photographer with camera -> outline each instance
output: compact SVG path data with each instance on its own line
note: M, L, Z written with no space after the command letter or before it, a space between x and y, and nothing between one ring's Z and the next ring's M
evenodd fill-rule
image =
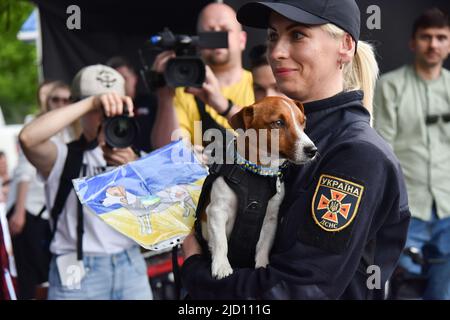
M83 214L83 209L76 196L71 182L73 178L98 174L106 169L106 165L121 165L136 159L138 155L129 147L112 146L111 142L123 142L122 136L127 137L131 123L123 113L128 108L129 117L133 117L133 104L131 99L125 96L124 79L118 72L108 66L94 65L83 68L75 77L72 86L72 96L77 102L49 112L37 118L24 127L19 136L20 142L28 159L36 168L45 181L46 203L50 211L53 234L50 246L52 257L49 275L49 299L151 299L152 295L146 272L146 265L138 246L131 240L114 230L92 214ZM82 135L80 139L67 145L50 138L77 119L81 119Z
M218 31L228 31L228 48L212 49L200 49L201 56L206 65L205 80L201 88L189 87L185 88L181 87L173 88L166 85L156 89L158 100L158 109L151 136L152 145L156 148L163 146L175 139L182 137L188 137L192 143L202 141L201 137L194 136L194 125L195 121L202 121L202 132L196 133L198 135L211 128L229 128L228 119L241 108L237 106L247 106L254 102L251 73L242 68L242 53L245 48L246 40L246 34L236 19L236 12L227 5L220 3L211 3L204 8L199 15L197 27L197 32ZM169 60L175 57L175 51L164 51L156 57L152 69L159 73L163 73ZM182 132L173 133L178 129L182 129Z
M125 58L121 56L113 56L105 64L113 68L123 76L125 80L125 93L132 99L135 108L134 112L135 114L134 118L138 124L139 130L139 134L134 138L133 146L147 153L152 151L153 149L150 143L149 135L154 122L156 111L156 98L154 95L145 93L139 93L138 88L139 77L133 65Z

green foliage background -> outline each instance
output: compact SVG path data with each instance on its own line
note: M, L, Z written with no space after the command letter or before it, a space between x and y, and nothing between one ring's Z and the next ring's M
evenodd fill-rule
M23 0L0 0L0 104L7 123L22 123L25 115L33 112L37 110L36 93L38 78L36 60L36 48L35 44L25 43L17 39L17 34L23 24L32 11L34 7L30 2Z

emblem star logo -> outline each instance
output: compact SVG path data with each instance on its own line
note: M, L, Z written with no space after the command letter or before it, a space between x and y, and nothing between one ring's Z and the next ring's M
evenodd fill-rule
M334 223L338 223L338 213L346 220L352 204L343 204L342 201L346 196L346 194L334 190L330 190L331 192L331 199L329 199L322 194L317 208L317 209L322 210L327 209L326 213L321 218Z

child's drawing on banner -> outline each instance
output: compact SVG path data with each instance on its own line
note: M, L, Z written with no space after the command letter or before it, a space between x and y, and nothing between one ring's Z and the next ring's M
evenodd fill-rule
M169 145L152 153L141 159L93 177L74 180L74 185L81 202L88 211L95 214L112 227L149 249L158 250L175 245L181 241L191 230L195 220L195 211L204 179L207 173L206 169L202 166L191 151L180 141ZM181 158L180 153L186 153Z

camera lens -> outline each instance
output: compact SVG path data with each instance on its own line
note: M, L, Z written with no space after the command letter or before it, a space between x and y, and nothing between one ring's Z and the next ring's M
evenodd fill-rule
M196 66L185 62L183 62L174 67L174 73L173 73L175 81L181 82L184 83L188 82L192 79L197 79L199 71L194 67Z
M122 138L126 137L129 129L129 122L124 119L118 119L117 122L117 124L113 127L114 133L116 137Z
M165 73L165 78L168 85L172 87L190 86L191 87L201 87L205 79L205 67L203 63L200 58L184 57L170 59L167 65Z
M137 137L138 133L138 126L135 120L126 116L115 116L117 117L107 118L104 123L104 127L105 139L107 144L112 147L121 148L125 148L131 146Z

